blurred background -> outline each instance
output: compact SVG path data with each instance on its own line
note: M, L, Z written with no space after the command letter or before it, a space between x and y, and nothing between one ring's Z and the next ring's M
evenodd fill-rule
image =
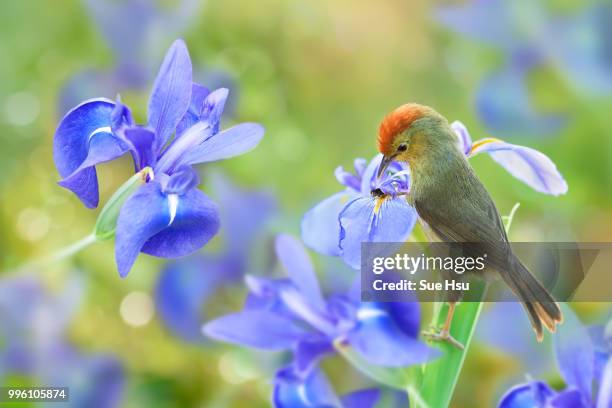
M406 101L432 105L450 120L462 120L474 139L493 137L539 149L552 159L569 184L569 194L557 198L540 194L514 179L484 154L471 161L504 215L520 201L510 238L516 241L609 241L612 237L612 133L608 116L612 108L612 8L603 2L559 0L526 1L424 1L226 0L123 1L69 0L50 2L27 0L0 4L0 271L0 385L74 384L73 406L221 407L270 406L271 378L284 356L271 353L257 353L207 340L196 329L210 317L239 310L246 295L242 275L277 268L270 244L275 232L298 234L303 212L341 188L332 174L337 165L349 167L355 157L373 158L378 124L387 112ZM261 219L251 240L229 249L233 241L226 230L196 256L177 264L141 255L128 278L120 280L114 265L112 241L91 246L69 260L39 268L20 268L89 234L99 212L86 209L72 194L56 185L59 178L51 157L54 128L66 111L86 98L121 95L141 123L145 119L148 93L166 49L177 36L185 39L192 57L195 80L209 87L228 86L231 92L222 127L242 120L263 123L267 136L255 151L232 160L202 168L203 190L227 209L226 222ZM485 316L478 341L470 352L452 406L493 406L509 385L525 379L526 371L558 382L552 353L537 348L524 316L517 316L517 350L498 344ZM166 271L173 268L193 268L199 276L211 271L205 288L194 289L184 312L168 311L161 294ZM102 203L130 176L132 163L127 158L99 168ZM349 390L369 381L336 357L323 364L338 391ZM353 275L339 262L312 254L326 287ZM602 321L607 306L581 304L576 307L585 322ZM241 259L240 265L226 268L223 259ZM536 355L542 360L537 369L527 364ZM253 194L262 206L253 210Z

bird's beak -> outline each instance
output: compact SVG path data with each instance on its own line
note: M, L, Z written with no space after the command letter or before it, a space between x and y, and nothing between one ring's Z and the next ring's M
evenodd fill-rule
M383 173L395 158L395 155L389 156L384 155L382 160L379 166L377 174L377 177L379 180Z

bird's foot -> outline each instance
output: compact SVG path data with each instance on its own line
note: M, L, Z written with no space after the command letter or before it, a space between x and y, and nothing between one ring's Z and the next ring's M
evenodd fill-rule
M457 340L451 336L449 331L443 329L437 332L435 329L431 329L422 333L424 337L431 341L446 342L459 349L460 350L464 350L464 345Z

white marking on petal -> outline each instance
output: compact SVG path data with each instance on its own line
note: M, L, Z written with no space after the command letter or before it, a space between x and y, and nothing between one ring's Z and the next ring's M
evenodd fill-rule
M299 386L298 387L298 394L300 398L304 403L309 405L310 403L306 389L305 385L303 384Z
M168 197L168 203L170 214L170 220L168 224L169 227L173 222L176 216L177 211L179 202L179 198L177 194L169 194Z
M379 309L371 308L360 308L357 313L358 320L362 321L364 320L371 319L379 317L386 315L387 314L383 311Z
M97 134L102 133L112 133L112 131L111 127L107 126L105 127L101 127L94 130L89 136L89 140L94 136Z

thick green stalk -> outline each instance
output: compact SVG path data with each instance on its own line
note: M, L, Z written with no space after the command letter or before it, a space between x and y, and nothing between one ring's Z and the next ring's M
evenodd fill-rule
M462 351L448 343L436 343L443 353L442 357L424 366L419 386L421 403L418 399L410 398L416 407L445 408L449 406L463 366L483 305L483 301L487 285L483 282L472 282L471 290L480 301L457 303L450 331L451 335L465 347ZM436 303L432 321L433 327L439 327L443 325L448 312L448 303ZM514 216L520 204L516 203L508 216L504 217L506 231L509 232ZM409 387L406 391L411 394Z
M464 345L463 351L448 343L436 343L443 353L442 357L424 366L421 383L419 388L421 396L425 403L421 405L416 401L412 402L418 407L444 408L449 406L453 394L471 342L479 316L483 306L483 302L465 302L457 304L450 332L455 339ZM444 323L448 310L448 304L437 303L432 322L433 327L440 327ZM479 299L483 298L486 288L483 282L477 289L471 289L479 291Z

